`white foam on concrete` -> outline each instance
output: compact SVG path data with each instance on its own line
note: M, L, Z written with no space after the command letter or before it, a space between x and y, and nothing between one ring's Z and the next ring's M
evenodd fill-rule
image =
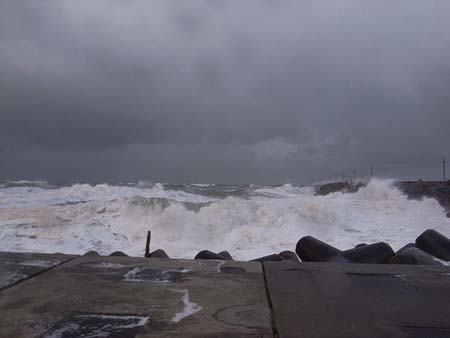
M125 281L134 282L139 282L143 281L143 280L137 277L137 274L141 272L143 269L144 268L136 267L129 271L123 276Z
M220 271L221 267L225 264L225 261L221 260L223 261L220 261L216 268L217 268L217 272L219 272L220 274L221 270Z
M401 279L409 284L410 282L406 277L406 275L397 274L393 276Z
M89 264L88 266L93 268L106 269L119 269L124 268L127 266L121 264L106 262L101 262L97 263Z
M26 261L20 262L20 265L27 266L33 266L47 268L51 267L57 264L58 262L53 261L41 260L28 260L30 261Z
M64 337L66 333L70 333L80 328L80 327L78 324L74 323L70 323L65 326L59 329L57 329L50 333L46 334L43 335L43 338L59 338Z
M130 321L132 322L128 324L118 325L113 325L114 329L122 329L139 327L145 325L149 318L148 316L144 317L138 316L106 315L99 315L94 314L90 315L82 315L78 317L96 318L108 320L126 321Z
M182 311L175 314L171 321L176 323L181 321L183 319L196 313L202 309L202 307L196 303L190 301L189 296L189 292L187 289L179 290L177 289L173 291L183 293L182 300L184 307Z
M141 272L147 269L152 269L154 268L144 267L135 267L123 275L124 281L133 282L145 282L168 283L173 283L173 281L169 278L169 274L172 272L178 272L184 274L185 274L191 271L190 269L177 269L165 270L161 270L161 274L159 278L151 279L145 278L141 278L137 275Z
M131 329L145 325L149 318L150 317L132 316L108 315L101 315L94 314L90 315L80 315L72 317L75 319L94 318L106 321L105 323L93 329L89 332L83 335L84 338L92 338L109 337L112 331L123 329ZM60 338L75 334L80 328L79 324L72 322L68 322L65 326L43 335L43 338ZM116 321L112 323L107 321Z
M438 262L444 266L450 266L450 262L443 260L439 258L433 256L432 258L433 260Z

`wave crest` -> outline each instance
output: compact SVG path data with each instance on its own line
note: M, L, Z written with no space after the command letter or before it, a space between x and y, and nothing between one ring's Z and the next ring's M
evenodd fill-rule
M287 249L292 250L300 236L313 235L343 249L351 247L362 242L387 241L397 248L414 239L418 234L427 228L432 227L449 236L448 220L441 206L434 199L410 200L393 186L393 181L373 180L354 194L336 193L324 196L315 196L311 188L288 185L277 187L249 187L246 194L229 196L224 198L209 198L203 195L168 189L102 185L80 185L44 191L38 190L30 192L19 188L3 202L4 206L0 211L0 245L4 250L79 253L95 249L104 255L119 250L138 256L143 256L147 229L152 231L152 249L163 248L173 257L192 258L199 250L206 249L214 251L228 250L239 259L249 259ZM69 204L73 201L85 201L81 203Z

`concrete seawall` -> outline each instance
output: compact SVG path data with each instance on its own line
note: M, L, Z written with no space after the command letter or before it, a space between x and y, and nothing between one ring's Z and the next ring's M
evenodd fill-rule
M396 187L410 198L413 199L420 199L424 197L435 198L446 210L450 212L450 181L445 182L431 181L399 181L394 183L395 188ZM360 188L365 186L367 184L362 182L354 183L348 180L343 182L335 182L318 185L315 186L315 190L318 195L325 195L336 192L346 192L350 193L358 191Z
M444 182L406 181L398 182L394 185L398 188L410 198L419 199L425 197L434 198L448 211L450 211L450 181Z
M0 338L21 338L112 337L116 338L173 337L302 337L306 338L321 337L450 337L450 267L439 266L309 263L287 261L277 262L244 262L213 260L188 260L103 256L77 256L54 254L0 253Z

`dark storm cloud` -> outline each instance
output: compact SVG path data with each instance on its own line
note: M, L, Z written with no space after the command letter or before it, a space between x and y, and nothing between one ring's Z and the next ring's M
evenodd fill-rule
M194 1L184 2L150 1L1 1L0 6L0 151L4 160L0 170L0 177L114 180L145 177L170 181L252 181L271 182L316 180L352 167L365 168L374 161L383 175L432 177L441 155L448 153L450 116L450 4L446 1L350 1L338 2L294 1Z

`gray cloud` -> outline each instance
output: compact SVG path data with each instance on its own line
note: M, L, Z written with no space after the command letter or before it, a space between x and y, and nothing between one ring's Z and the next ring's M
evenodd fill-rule
M288 181L309 182L355 167L363 173L373 161L382 175L405 178L438 177L440 156L449 154L450 132L450 23L448 19L450 4L446 1L347 1L338 3L309 1L193 1L178 3L136 0L131 2L113 1L1 1L0 9L0 151L4 160L0 168L0 178L46 178L50 180L122 180L143 178L170 181L262 182L272 183Z

